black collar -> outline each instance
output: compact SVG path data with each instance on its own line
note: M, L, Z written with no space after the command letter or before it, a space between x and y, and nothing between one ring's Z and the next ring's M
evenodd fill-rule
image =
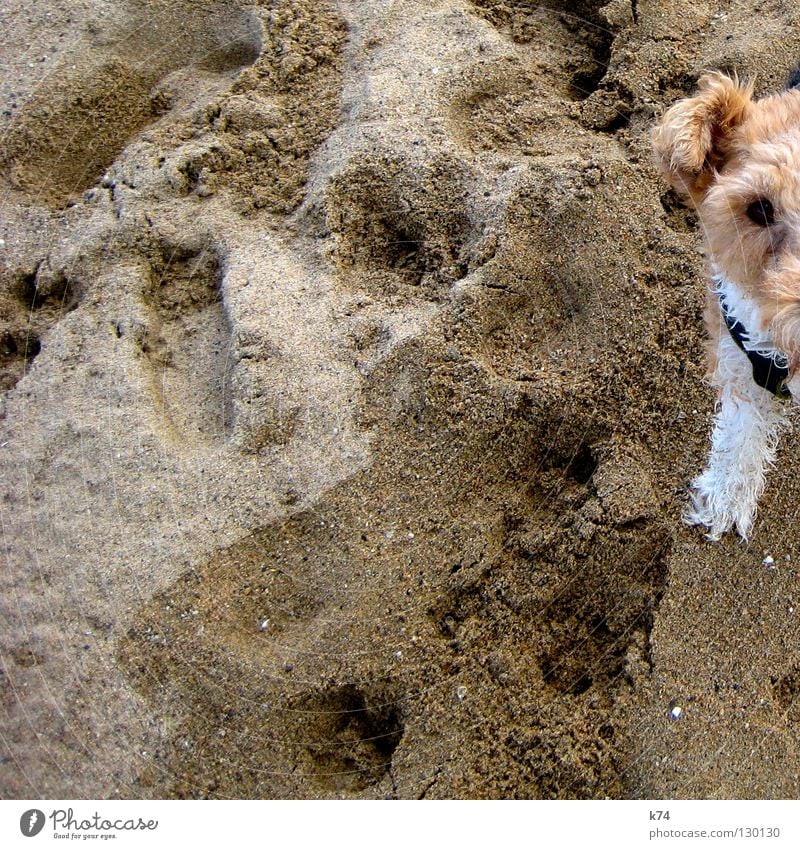
M719 297L723 319L732 338L738 347L743 351L750 361L752 368L753 378L756 384L780 398L788 398L791 394L785 384L789 374L788 368L777 365L772 357L763 353L745 348L744 341L750 339L746 329L735 317L729 313L727 305L721 293Z

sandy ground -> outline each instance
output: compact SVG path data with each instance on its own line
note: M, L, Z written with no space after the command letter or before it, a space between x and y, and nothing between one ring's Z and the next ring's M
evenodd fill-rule
M777 89L800 58L800 9L777 0L557 2L518 0L268 0L249 2L6 0L0 6L0 389L0 512L3 553L0 604L0 792L3 797L783 798L800 793L799 443L784 444L749 545L733 537L713 545L679 521L688 481L704 462L712 405L702 362L703 265L694 215L656 179L647 136L656 117L712 66L756 76L758 93Z

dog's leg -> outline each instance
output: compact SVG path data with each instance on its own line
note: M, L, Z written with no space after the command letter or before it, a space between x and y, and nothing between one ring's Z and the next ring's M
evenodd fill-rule
M714 422L708 466L692 483L692 503L684 514L684 522L707 526L709 539L716 540L735 525L741 537L746 540L752 527L758 500L764 488L766 469L774 462L779 435L789 425L782 403L753 381L750 361L726 332L718 338L717 360L711 381L720 391Z

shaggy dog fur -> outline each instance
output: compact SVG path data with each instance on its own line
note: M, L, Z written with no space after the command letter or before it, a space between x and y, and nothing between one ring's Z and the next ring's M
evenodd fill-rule
M708 353L709 378L718 396L708 467L692 482L692 502L685 514L686 522L706 526L712 540L735 527L744 540L750 535L767 468L774 462L779 435L788 425L786 401L756 383L753 365L746 351L789 372L779 391L800 401L800 149L800 90L794 88L754 101L751 86L718 72L701 77L697 94L672 105L652 134L658 166L668 183L691 200L698 213L706 244L710 279L705 316L709 336ZM725 314L744 328L743 350L726 327Z

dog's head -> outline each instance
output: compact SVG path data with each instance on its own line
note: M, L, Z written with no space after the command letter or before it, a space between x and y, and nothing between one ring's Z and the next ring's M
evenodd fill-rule
M697 93L671 106L652 134L658 166L669 183L694 202L713 262L724 274L760 300L768 296L777 310L788 304L776 304L773 295L782 291L800 302L800 89L794 88L760 100L753 100L751 87L721 73L711 73L701 77ZM767 309L773 319L776 311Z

